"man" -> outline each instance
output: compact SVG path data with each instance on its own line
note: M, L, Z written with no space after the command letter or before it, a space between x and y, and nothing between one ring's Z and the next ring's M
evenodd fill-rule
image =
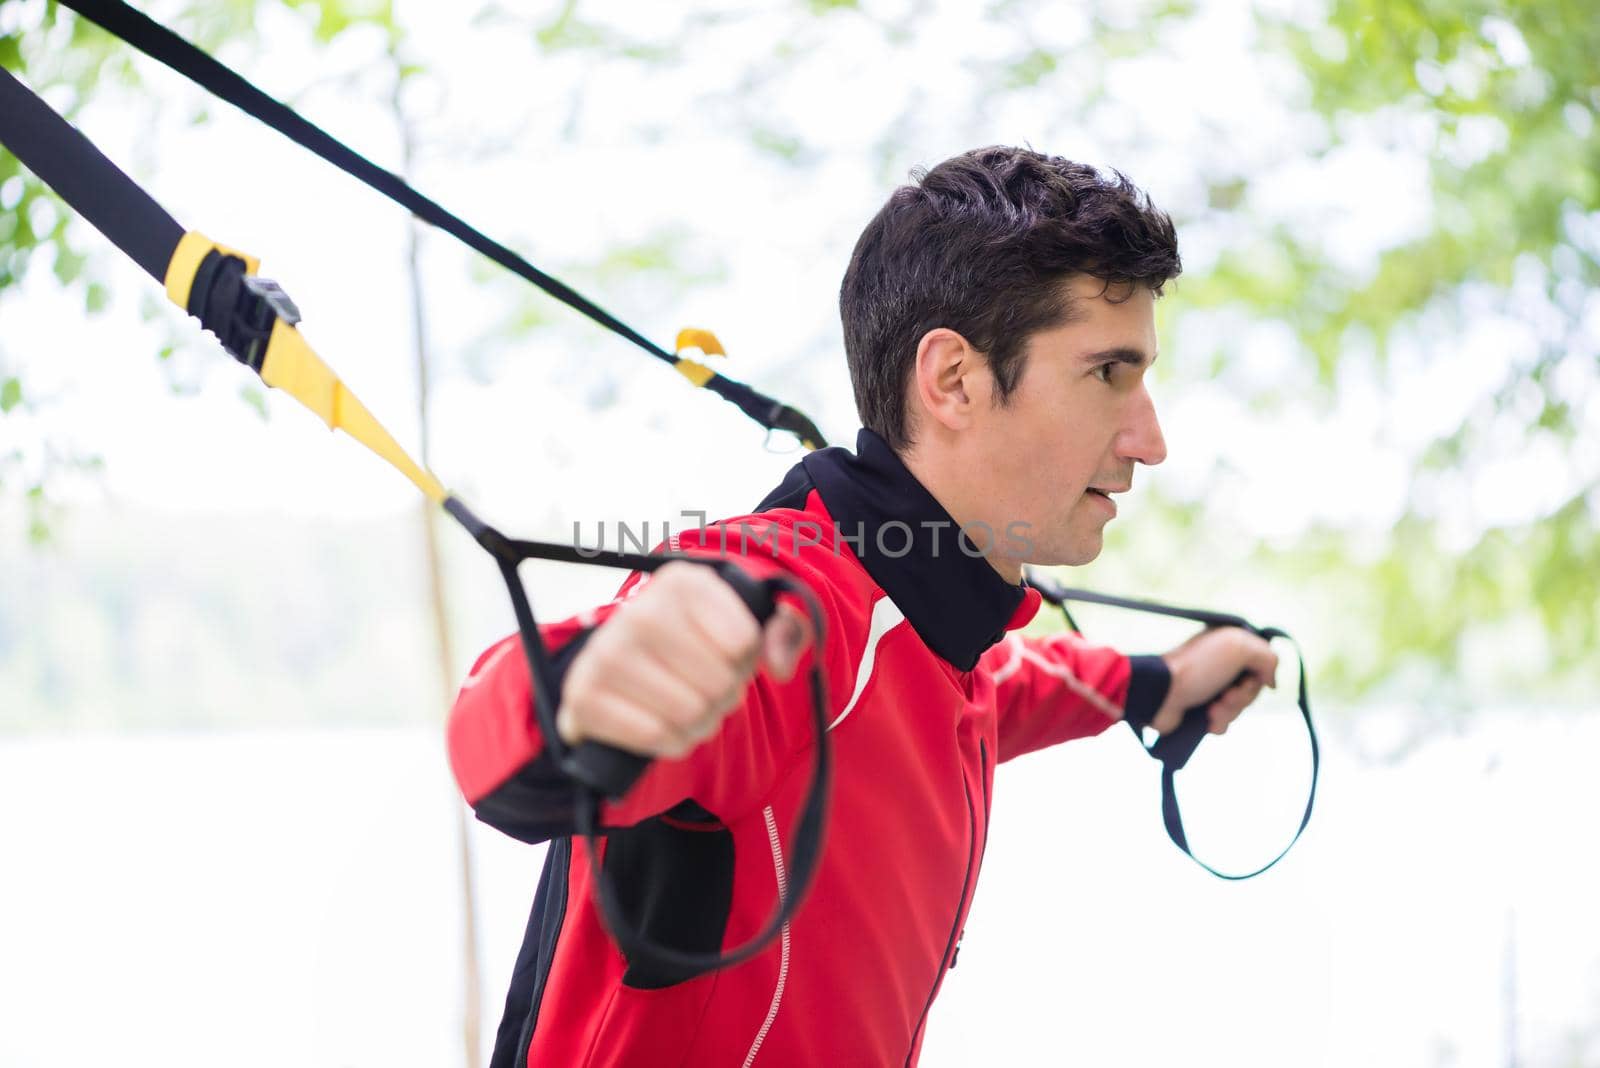
M778 568L812 588L827 611L825 642L811 649L799 613L785 602L763 628L711 569L684 562L629 581L614 603L544 630L562 673L558 729L568 744L593 738L655 759L625 796L605 809L604 869L624 888L634 920L655 940L705 954L741 943L764 925L785 882L784 838L805 798L813 756L812 707L800 666L819 655L827 668L834 774L828 830L816 878L804 905L765 952L718 973L684 976L625 959L600 927L587 856L568 841L570 785L544 753L515 636L486 651L465 683L449 724L452 767L478 817L510 835L551 845L498 1037L494 1065L908 1065L916 1062L929 1009L958 948L987 837L994 764L1033 750L1102 731L1131 711L1170 731L1187 707L1212 699L1210 729L1220 734L1275 676L1276 658L1265 642L1233 627L1201 633L1165 656L1128 657L1070 635L1020 636L1041 600L1022 580L1023 564L1083 564L1094 558L1137 465L1161 463L1166 449L1144 377L1157 355L1152 302L1181 268L1171 221L1125 178L1028 150L992 146L948 160L896 191L860 237L840 290L845 346L862 424L855 454L832 448L805 457L750 515L674 538L673 549L737 554L754 570Z

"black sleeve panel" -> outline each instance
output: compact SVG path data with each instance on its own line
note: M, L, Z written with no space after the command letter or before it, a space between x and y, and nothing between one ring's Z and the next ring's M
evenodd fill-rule
M1137 731L1148 725L1159 711L1169 692L1171 681L1170 669L1160 655L1137 655L1130 657L1130 677L1124 712L1125 721Z
M475 807L475 815L479 820L512 837L528 843L536 843L572 834L573 782L555 763L548 750L541 750L540 754L504 783L481 799ZM558 693L573 660L595 630L591 628L581 632L551 656Z

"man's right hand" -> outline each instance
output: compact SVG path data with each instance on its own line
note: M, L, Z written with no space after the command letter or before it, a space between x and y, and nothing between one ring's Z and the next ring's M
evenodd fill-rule
M590 739L648 757L680 758L715 733L726 715L739 704L758 665L779 681L791 679L811 635L805 616L782 602L763 628L733 589L708 566L674 561L653 572L637 595L623 601L574 658L565 678L556 719L558 734L570 746Z
M1276 687L1277 656L1269 642L1243 628L1229 626L1203 629L1163 656L1172 674L1167 696L1151 724L1163 736L1178 728L1190 706L1207 705L1208 732L1219 735L1259 696L1263 686ZM1235 682L1242 671L1248 674L1242 680Z

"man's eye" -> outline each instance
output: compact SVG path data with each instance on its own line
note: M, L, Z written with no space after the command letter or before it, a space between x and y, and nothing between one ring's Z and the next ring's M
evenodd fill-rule
M1108 362L1098 366L1095 370L1095 374L1100 380L1109 384L1111 383L1111 375L1112 369L1116 366L1114 362Z

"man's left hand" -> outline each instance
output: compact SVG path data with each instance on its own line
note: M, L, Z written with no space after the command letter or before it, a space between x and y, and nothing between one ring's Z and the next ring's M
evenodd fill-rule
M1172 674L1168 695L1151 724L1162 736L1177 728L1188 708L1209 702L1208 730L1220 736L1259 694L1263 686L1276 686L1277 656L1267 641L1240 627L1230 626L1205 629L1163 656ZM1241 672L1249 673L1235 685Z

